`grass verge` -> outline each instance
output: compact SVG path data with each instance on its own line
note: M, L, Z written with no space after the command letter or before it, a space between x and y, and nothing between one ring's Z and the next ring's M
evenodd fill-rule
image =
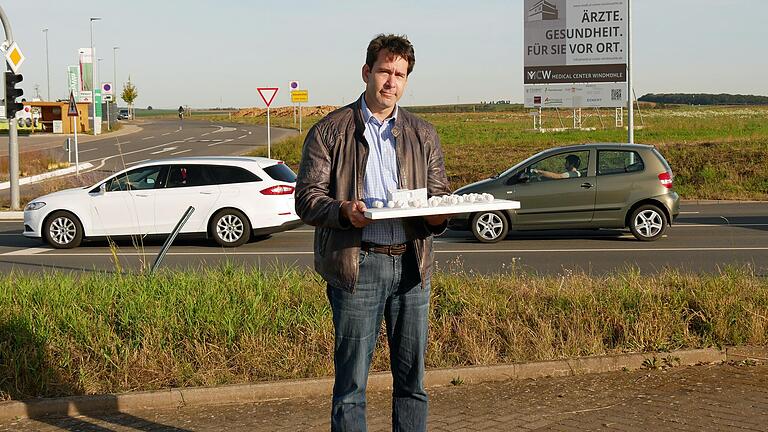
M175 386L215 385L331 375L333 332L324 284L314 273L287 268L264 272L227 265L216 269L193 272L164 272L152 278L133 274L96 274L79 276L57 273L28 276L17 273L0 278L0 391L5 399L157 389ZM698 276L671 271L652 276L630 270L603 278L579 274L545 277L513 272L489 276L439 272L433 277L428 367L483 365L578 356L729 345L768 344L768 282L745 269L730 269L715 275ZM388 363L386 344L383 339L373 361L374 370L386 370Z
M768 173L763 166L768 154L768 107L698 107L681 106L661 108L644 108L635 123L643 127L635 133L636 142L656 145L670 163L676 176L674 186L684 199L731 199L768 200ZM420 116L434 124L442 141L449 181L454 188L489 177L544 149L589 142L626 142L626 130L613 127L613 111L582 110L582 126L595 130L540 133L531 130L532 120L527 111L510 107L508 111L474 112L433 112L428 109L415 109ZM272 154L297 170L305 134L272 145ZM545 110L544 127L568 126L573 122L570 111ZM249 124L264 124L264 117L226 118L222 116L202 117L214 121L234 121ZM273 126L293 127L291 118L277 118L272 121ZM305 117L305 130L318 121L320 117ZM252 155L265 156L267 151L259 149Z

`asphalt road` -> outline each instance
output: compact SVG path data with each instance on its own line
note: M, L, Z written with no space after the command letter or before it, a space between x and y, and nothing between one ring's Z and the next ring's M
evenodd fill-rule
M80 172L86 180L95 182L113 173L145 161L170 157L239 155L267 145L267 131L265 126L202 122L186 120L182 123L177 120L146 120L133 123L141 128L137 132L128 134L105 134L100 137L87 136L79 145L79 163L90 162L94 167ZM37 151L49 149L60 153L62 160L68 159L63 149L64 136L46 134L39 135L18 137L21 151ZM32 197L45 193L45 185L39 184L21 186L21 197ZM276 142L285 136L298 133L293 130L271 128L271 142ZM0 197L8 199L9 190L0 190Z
M477 243L469 233L450 231L436 241L438 267L444 270L464 269L484 273L504 272L516 268L539 273L556 274L577 270L599 275L635 265L643 272L652 273L668 268L704 273L714 273L729 265L752 266L757 274L768 275L768 203L702 203L686 202L681 206L682 214L662 239L651 243L636 241L628 231L616 230L531 232L510 234L506 240L491 245ZM235 249L223 249L206 240L180 240L173 246L163 262L164 267L183 269L213 266L228 261L266 269L276 264L312 266L313 229L305 226L288 232L278 233ZM113 271L117 268L106 242L91 242L72 250L54 250L37 241L21 237L22 222L0 222L0 271L40 272L55 269L70 271ZM120 266L124 269L137 269L151 265L162 244L158 239L137 247L128 242L118 242Z

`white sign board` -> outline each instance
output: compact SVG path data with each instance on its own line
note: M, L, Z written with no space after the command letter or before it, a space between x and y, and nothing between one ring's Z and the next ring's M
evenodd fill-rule
M59 134L63 133L63 125L61 120L55 120L51 123L53 123L53 133Z
M575 84L559 84L525 85L524 104L526 108L590 108L594 107L617 108L627 106L627 89L625 83L577 83Z
M608 82L626 82L627 46L627 20L628 0L594 0L587 2L583 0L524 0L524 84L579 83Z

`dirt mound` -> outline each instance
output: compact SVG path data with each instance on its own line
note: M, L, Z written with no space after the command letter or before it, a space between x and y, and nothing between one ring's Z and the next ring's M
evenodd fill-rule
M335 106L322 105L324 106L302 106L302 115L306 117L313 116L322 117L339 108ZM243 108L231 115L234 117L266 117L267 108L253 108ZM292 117L294 112L294 106L288 106L286 107L282 107L270 108L270 117Z

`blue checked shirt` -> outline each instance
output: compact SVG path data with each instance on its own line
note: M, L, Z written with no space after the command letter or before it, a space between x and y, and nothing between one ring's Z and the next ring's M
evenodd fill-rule
M368 143L369 151L364 178L363 201L369 209L374 207L374 201L382 201L386 206L387 200L387 192L396 190L398 186L398 164L395 150L396 140L392 132L398 109L396 106L391 117L387 118L383 123L373 116L366 104L364 95L362 101L362 108L365 125L365 137ZM362 241L382 245L388 245L405 243L407 239L401 219L383 219L372 223L363 228Z

